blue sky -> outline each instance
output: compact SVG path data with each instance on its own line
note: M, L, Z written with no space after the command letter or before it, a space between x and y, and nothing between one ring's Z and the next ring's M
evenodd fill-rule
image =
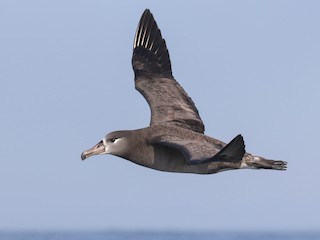
M0 138L0 230L37 230L152 229L191 230L241 230L245 231L274 230L320 230L319 124L320 82L320 1L184 1L183 5L178 1L0 1L0 107L1 111ZM149 108L144 99L134 88L131 58L134 34L141 15L145 8L150 8L155 17L169 48L174 76L193 99L206 126L206 134L228 142L240 132L244 137L247 151L266 157L288 161L288 171L254 171L250 170L232 171L206 176L158 172L109 155L94 157L82 162L80 158L81 152L99 141L106 133L114 130L143 128L148 125L150 117Z

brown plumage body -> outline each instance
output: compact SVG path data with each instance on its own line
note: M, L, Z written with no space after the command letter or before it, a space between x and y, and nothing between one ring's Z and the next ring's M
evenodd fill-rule
M174 78L172 74L170 59L166 44L154 19L149 10L145 10L140 20L135 36L132 63L135 75L135 87L145 98L150 106L151 114L150 126L142 129L110 132L100 142L90 149L83 152L81 157L83 160L93 155L100 154L112 154L146 167L162 171L204 174L210 174L228 170L244 168L286 170L286 162L270 160L245 152L245 145L241 135L236 136L231 142L227 144L204 134L204 125L194 103L184 90Z

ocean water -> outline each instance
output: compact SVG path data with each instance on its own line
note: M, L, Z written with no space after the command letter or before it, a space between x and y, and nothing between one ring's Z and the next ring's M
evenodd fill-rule
M170 232L125 232L117 231L113 232L107 231L109 232L0 232L0 240L320 240L320 233L302 232L275 233L271 232L259 233L246 233L242 232L240 233L234 232L230 233L226 232Z

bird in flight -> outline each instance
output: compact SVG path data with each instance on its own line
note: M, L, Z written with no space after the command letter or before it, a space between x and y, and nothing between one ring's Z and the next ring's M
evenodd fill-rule
M137 28L134 40L132 63L134 74L135 87L144 97L148 103L151 110L151 117L150 126L142 129L116 131L109 133L93 147L83 152L81 156L82 160L94 155L103 154L111 154L128 160L142 166L162 171L202 174L211 174L227 170L240 169L264 169L285 170L287 163L283 161L270 160L263 157L254 155L246 152L243 137L239 134L227 144L217 139L204 135L204 125L193 101L174 78L172 72L168 49L164 40L151 12L146 8L141 18Z

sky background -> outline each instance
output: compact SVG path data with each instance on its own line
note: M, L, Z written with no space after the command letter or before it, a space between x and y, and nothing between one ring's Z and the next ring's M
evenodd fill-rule
M75 1L21 1L1 0L0 8L0 230L97 230L120 229L265 231L320 230L320 159L319 155L320 109L320 1L273 0L269 1L99 1L80 0ZM247 151L270 158L288 161L288 171L255 171L251 170L229 171L212 175L202 175L167 173L148 169L110 155L96 156L82 162L80 158L81 152L95 145L107 133L114 130L143 128L149 124L150 112L145 100L134 88L131 60L134 34L139 20L145 8L150 8L166 41L170 54L174 76L193 99L206 126L206 134L227 142L240 133L244 136Z

